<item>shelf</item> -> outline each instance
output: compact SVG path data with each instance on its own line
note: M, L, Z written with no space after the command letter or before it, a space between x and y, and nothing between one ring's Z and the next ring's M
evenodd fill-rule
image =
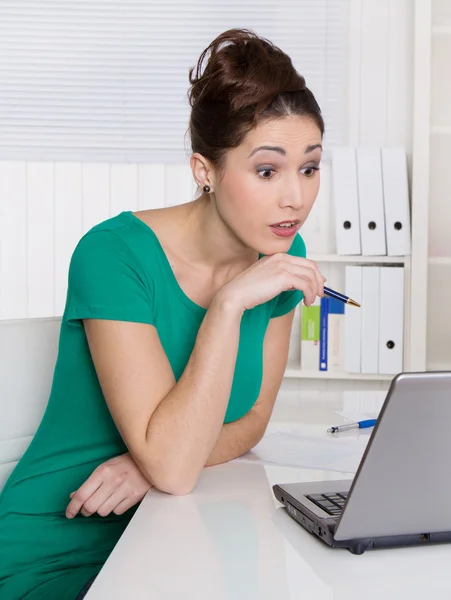
M451 24L449 25L433 25L431 29L433 35L451 35Z
M405 264L406 260L406 256L393 257L395 256L374 256L352 255L324 254L311 254L307 257L315 262L323 263L327 262L332 263L344 263L351 264L355 263L389 264Z
M428 258L428 262L430 265L434 265L451 266L451 257L440 257L434 256Z
M451 135L451 126L431 126L430 131L431 135Z
M381 374L365 374L357 373L335 372L326 371L322 372L318 371L309 371L296 368L287 368L284 375L285 378L321 379L350 380L384 381L391 381L395 375Z

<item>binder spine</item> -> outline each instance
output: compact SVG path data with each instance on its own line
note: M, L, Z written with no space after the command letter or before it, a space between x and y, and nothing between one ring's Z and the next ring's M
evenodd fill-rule
M329 307L329 298L324 297L321 298L320 311L320 352L319 371L328 371L328 329Z

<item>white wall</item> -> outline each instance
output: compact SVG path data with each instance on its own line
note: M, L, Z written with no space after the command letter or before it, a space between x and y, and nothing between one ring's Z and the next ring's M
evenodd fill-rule
M159 165L20 162L0 163L0 318L15 318L60 315L64 307L68 262L75 245L82 234L94 224L123 210L132 210L174 203L191 198L192 188L186 169ZM349 0L349 56L347 78L342 82L347 100L343 123L343 143L359 146L404 146L410 155L412 147L413 2L409 0ZM328 166L324 165L325 184L315 212L324 220L331 214L330 199L326 185ZM331 382L303 381L288 385L329 386Z
M451 2L447 0L432 0L431 86L430 189L429 216L429 253L430 259L428 289L428 369L451 369L451 291L451 203L450 199L451 181Z
M165 206L190 200L195 194L194 180L187 165L104 164L63 162L15 162L0 162L0 319L61 316L66 298L68 265L72 253L80 237L94 225L123 211Z

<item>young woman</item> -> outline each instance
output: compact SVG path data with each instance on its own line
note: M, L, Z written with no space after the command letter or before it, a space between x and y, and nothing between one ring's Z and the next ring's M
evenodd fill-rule
M5 600L74 600L83 596L133 515L134 510L151 485L168 494L186 494L192 491L203 468L236 458L256 445L265 431L285 369L294 308L303 299L307 306L323 293L324 279L315 264L305 258L305 246L298 232L308 216L318 192L323 122L317 103L285 53L267 41L245 30L231 30L217 37L203 53L190 76L192 173L202 193L194 202L165 209L122 213L92 228L77 245L70 264L67 301L61 327L59 350L48 407L34 439L9 479L0 498L0 596Z

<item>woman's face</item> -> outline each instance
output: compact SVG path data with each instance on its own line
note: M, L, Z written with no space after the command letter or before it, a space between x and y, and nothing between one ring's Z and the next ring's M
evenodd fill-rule
M248 133L240 146L227 152L225 163L220 177L215 178L214 187L217 209L222 219L244 245L266 255L288 251L297 232L308 217L318 192L320 181L319 170L322 148L321 132L313 120L307 117L289 116L264 122Z

